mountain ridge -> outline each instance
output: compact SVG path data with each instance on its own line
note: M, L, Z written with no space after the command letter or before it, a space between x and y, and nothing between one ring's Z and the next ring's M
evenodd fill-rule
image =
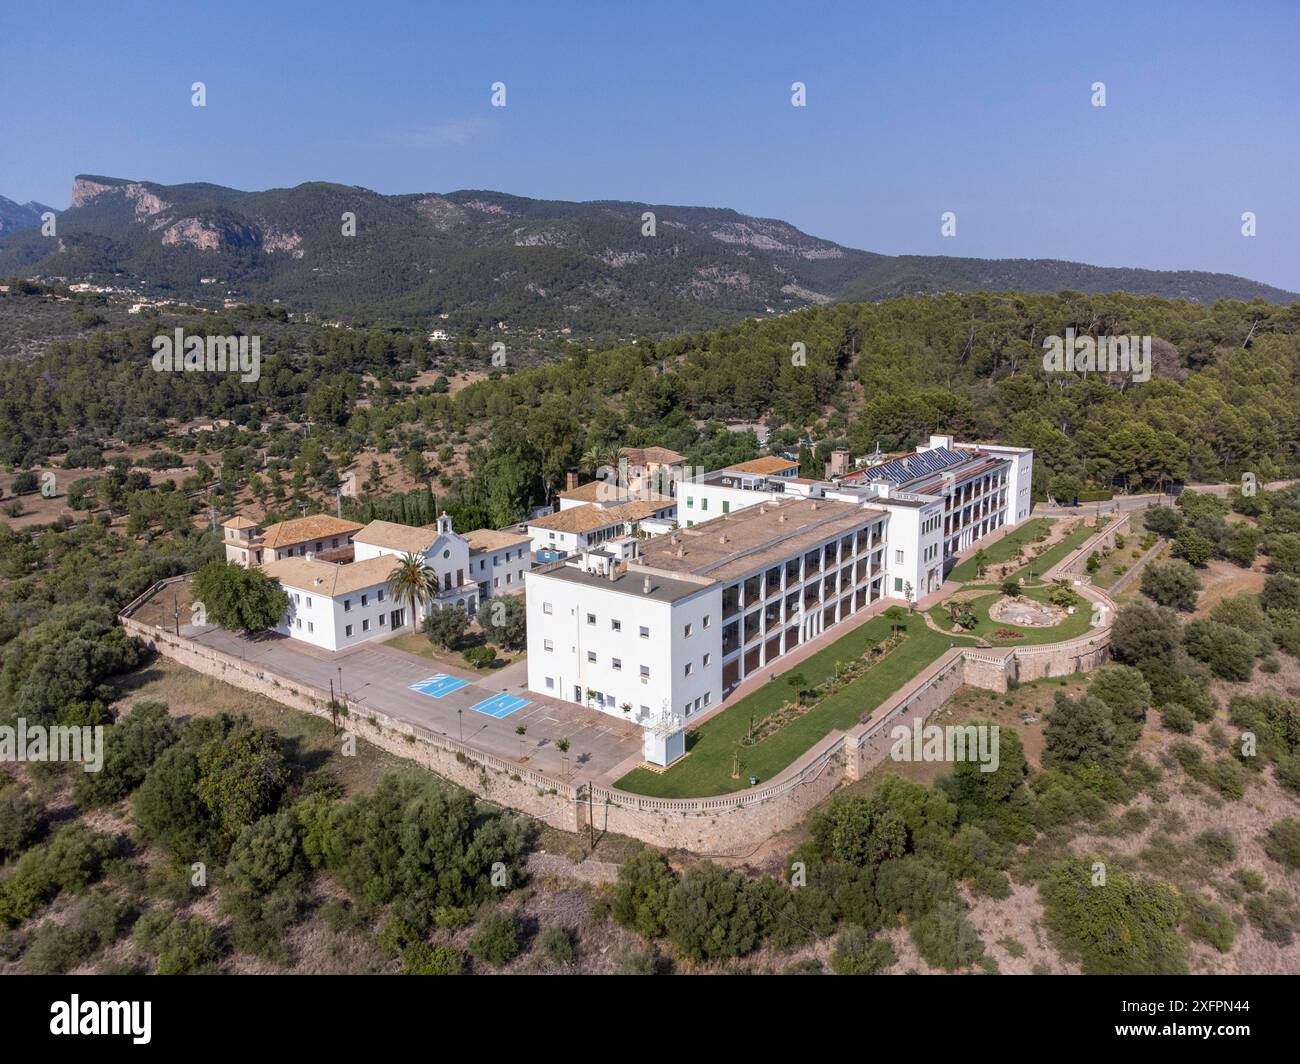
M460 331L504 324L510 330L589 335L663 334L711 328L814 304L975 290L1129 292L1209 302L1222 298L1288 303L1300 295L1229 274L1097 266L1055 259L994 259L878 254L809 235L781 219L752 217L729 208L644 203L624 200L541 200L488 190L387 194L324 181L250 192L204 182L168 184L82 173L75 178L70 209L58 214L57 239L41 236L39 213L0 198L0 220L11 214L30 223L16 230L0 224L0 274L125 279L171 297L211 302L217 296L282 302L322 316L347 319L444 320Z

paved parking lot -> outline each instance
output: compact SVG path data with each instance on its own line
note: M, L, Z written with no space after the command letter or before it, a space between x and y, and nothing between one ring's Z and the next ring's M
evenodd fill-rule
M489 754L558 776L607 784L627 770L629 760L639 760L642 752L641 729L585 707L548 698L509 682L526 674L513 666L507 675L478 674L380 644L365 644L334 655L281 636L248 639L218 628L181 625L181 636L263 666L286 678L326 691L341 688L352 703L373 707L377 711L465 742ZM558 739L567 738L571 746L566 757L555 745ZM527 731L521 738L515 730L522 725Z

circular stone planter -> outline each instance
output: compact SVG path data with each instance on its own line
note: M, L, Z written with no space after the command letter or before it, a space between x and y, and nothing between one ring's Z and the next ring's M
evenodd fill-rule
M1060 607L1025 597L1017 597L1003 596L989 608L989 615L992 620L1021 627L1050 628L1062 623L1066 616L1066 611Z

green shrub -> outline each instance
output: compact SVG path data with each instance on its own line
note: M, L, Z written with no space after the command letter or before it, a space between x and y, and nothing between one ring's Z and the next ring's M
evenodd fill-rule
M144 948L159 954L157 974L209 974L214 972L223 952L223 947L214 927L200 916L192 916L187 920L161 912L145 914L136 925L135 938Z
M249 891L264 893L272 890L298 870L302 861L298 825L292 813L283 811L266 817L242 829L235 841L226 867L227 873L235 884Z
M45 827L45 814L42 806L25 795L20 787L11 784L0 793L0 862L17 855L26 849L39 838Z
M1160 717L1162 725L1169 731L1179 734L1188 735L1194 731L1194 719L1189 709L1179 703L1169 703L1160 710Z
M932 966L949 970L969 967L979 961L983 954L983 945L975 928L970 922L962 905L953 901L942 901L910 923L909 929L919 954Z
M28 974L45 975L63 974L87 960L97 951L99 945L94 933L85 928L73 927L50 920L42 924L34 934L23 958L23 967Z
M410 944L402 952L402 975L460 975L464 968L463 954L453 947L442 945L432 945L421 940Z
M1198 894L1191 894L1184 897L1185 911L1182 926L1184 931L1190 938L1210 945L1221 953L1230 952L1235 934L1233 922L1227 910Z
M1057 865L1040 887L1046 926L1064 955L1078 960L1085 974L1182 974L1188 969L1178 928L1184 914L1180 894L1163 881L1138 879L1116 869L1108 869L1103 885L1094 885L1094 872L1088 861L1070 859Z
M1264 848L1270 858L1290 868L1300 868L1300 820L1288 817L1278 821L1269 828L1265 838Z
M547 929L542 935L540 941L540 947L549 959L554 963L562 965L570 965L576 960L576 953L573 934L569 928L554 926Z
M1292 942L1297 923L1297 914L1293 900L1283 892L1275 890L1267 894L1257 893L1248 898L1245 907L1246 915L1265 940L1280 946L1288 946Z
M180 730L175 722L168 714L166 705L158 702L142 702L135 705L131 713L106 730L103 747L103 764L99 772L78 774L73 796L82 807L112 804L140 786L150 769L164 750L178 741Z
M1196 840L1200 845L1206 859L1212 864L1218 866L1225 866L1231 863L1236 857L1238 850L1236 840L1230 832L1220 829L1210 829L1197 836Z
M850 927L838 935L830 956L831 969L838 975L874 975L891 966L897 959L891 944L885 939L874 939L862 928Z
M678 878L661 854L647 848L637 852L620 866L617 880L609 892L610 913L619 924L636 932L648 941L665 935L669 896Z
M760 922L754 887L740 874L726 870L706 861L692 867L670 893L665 923L669 937L682 956L698 962L742 956L752 950L758 943Z
M480 924L468 944L469 952L475 959L496 967L503 967L520 954L522 929L514 914L499 912L489 913Z

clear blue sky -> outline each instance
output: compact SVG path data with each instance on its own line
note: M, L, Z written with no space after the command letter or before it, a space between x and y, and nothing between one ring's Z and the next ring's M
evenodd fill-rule
M1107 2L811 4L801 2L487 3L23 3L7 0L0 11L0 195L67 206L72 176L82 171L171 183L202 180L253 190L327 179L389 193L480 188L558 199L610 198L717 206L788 220L812 234L878 252L1076 259L1098 264L1226 271L1300 291L1300 3ZM950 209L959 215L956 238L939 237L939 215ZM491 108L488 87L497 80L507 85L507 108ZM190 107L190 84L207 82L208 107ZM807 83L807 108L790 106L790 84ZM1240 236L1240 215L1257 213L1259 236ZM1106 82L1108 107L1089 106L1094 81Z

